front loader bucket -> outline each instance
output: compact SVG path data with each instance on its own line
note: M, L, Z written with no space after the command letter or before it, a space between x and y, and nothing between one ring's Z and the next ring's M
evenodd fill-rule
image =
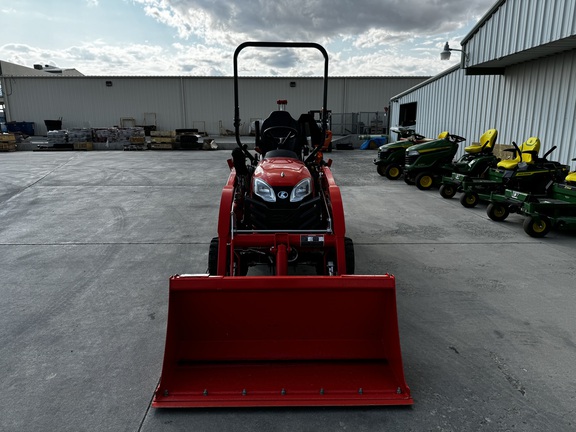
M153 402L154 407L326 406L371 405L409 405L413 403L403 372L397 319L394 277L390 275L374 276L276 276L234 277L195 275L171 277L170 285L166 344L161 378Z

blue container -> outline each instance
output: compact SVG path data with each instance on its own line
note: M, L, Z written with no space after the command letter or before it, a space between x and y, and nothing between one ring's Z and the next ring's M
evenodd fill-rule
M9 122L5 124L9 132L19 132L26 135L31 136L35 135L35 122Z

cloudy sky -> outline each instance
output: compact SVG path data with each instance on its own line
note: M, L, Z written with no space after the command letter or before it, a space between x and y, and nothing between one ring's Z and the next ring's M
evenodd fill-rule
M167 75L232 76L232 52L243 41L310 41L322 44L330 54L330 76L415 76L434 75L459 62L459 53L454 53L450 61L439 61L439 53L447 40L453 48L460 48L460 42L497 0L239 0L234 2L230 0L0 0L0 21L2 25L2 37L0 41L0 59L30 67L36 64L47 64L63 68L75 68L86 75ZM323 58L313 50L295 53L267 49L262 52L250 48L240 54L239 63L241 75L271 76L276 75L321 75Z

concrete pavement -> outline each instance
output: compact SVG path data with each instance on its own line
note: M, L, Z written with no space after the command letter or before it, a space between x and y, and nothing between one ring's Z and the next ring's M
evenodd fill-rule
M163 152L0 152L0 361L3 402L0 406L0 431L333 431L337 430L460 431L569 431L576 428L576 372L573 366L576 350L575 234L552 232L540 241L524 234L518 214L499 224L488 219L483 206L467 210L455 200L445 200L434 190L423 192L400 181L392 182L376 174L372 151L333 151L333 172L343 194L348 234L356 244L356 274L394 273L397 279L397 298L405 374L416 404L410 408L314 408L157 410L149 407L159 377L164 346L169 275L180 273L200 273L206 271L209 240L215 235L220 192L229 172L226 163L229 151Z

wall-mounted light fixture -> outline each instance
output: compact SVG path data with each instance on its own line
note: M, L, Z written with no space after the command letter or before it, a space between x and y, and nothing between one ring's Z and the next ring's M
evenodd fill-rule
M105 84L107 87L112 87L113 84L112 81L106 81Z
M289 85L293 88L296 87L296 83L295 81L291 81Z
M449 60L451 56L451 51L458 51L462 52L465 58L466 63L467 65L469 61L469 57L467 53L462 50L458 49L450 48L448 42L445 43L443 51L440 54L441 61L442 60Z

